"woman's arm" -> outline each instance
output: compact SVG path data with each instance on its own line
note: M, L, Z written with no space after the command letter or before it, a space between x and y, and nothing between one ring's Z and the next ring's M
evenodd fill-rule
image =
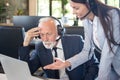
M91 46L92 42L91 44L92 40L91 37L92 33L91 29L85 29L84 27L85 32L84 30L85 34L85 40L83 50L78 54L72 57L65 61L60 60L62 59L55 60L57 61L53 63L44 67L46 69L59 69L63 68L67 67L65 68L69 67L70 71L71 70L84 63L89 60L92 56L91 57L92 54L91 53L93 53L93 50L90 48L92 48L92 44ZM85 27L87 28L91 28L89 24ZM90 53L90 55L88 54Z

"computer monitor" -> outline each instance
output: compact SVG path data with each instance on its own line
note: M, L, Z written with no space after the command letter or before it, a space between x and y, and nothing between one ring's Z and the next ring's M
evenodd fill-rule
M45 16L13 16L13 22L14 26L20 26L24 27L25 31L27 31L32 28L35 27L37 27L39 22L39 19Z
M23 27L9 26L0 26L0 53L11 57L18 58L18 50L19 46L23 43L24 37L24 32L25 32Z

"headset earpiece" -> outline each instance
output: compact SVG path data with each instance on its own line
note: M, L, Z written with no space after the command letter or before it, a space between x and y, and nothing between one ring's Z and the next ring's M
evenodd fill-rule
M62 36L64 33L64 29L65 28L61 27L61 25L57 25L58 35Z
M86 0L86 2L88 9L89 9L96 15L98 15L97 4L95 0Z
M56 18L52 16L50 17L52 18L58 22L57 28L58 34L58 35L62 36L64 34L64 30L65 31L63 26L60 21Z

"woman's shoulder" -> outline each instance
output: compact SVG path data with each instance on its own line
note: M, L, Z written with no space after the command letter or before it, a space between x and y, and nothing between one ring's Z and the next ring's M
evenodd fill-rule
M120 11L119 9L112 9L108 11L108 14L111 15L118 15L118 11Z

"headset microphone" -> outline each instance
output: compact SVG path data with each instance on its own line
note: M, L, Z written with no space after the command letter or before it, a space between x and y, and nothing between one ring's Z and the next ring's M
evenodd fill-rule
M61 36L58 36L56 39L57 43L61 38Z
M91 11L90 9L84 16L79 19L83 20L87 15L88 17L88 15Z

